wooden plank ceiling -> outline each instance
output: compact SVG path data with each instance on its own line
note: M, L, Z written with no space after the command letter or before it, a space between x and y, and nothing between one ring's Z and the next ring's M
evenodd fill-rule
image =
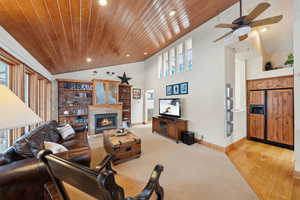
M4 28L31 53L31 54L53 74L69 72L140 61L144 60L166 46L237 2L239 0L108 0L108 5L103 7L99 5L98 0L0 0L0 25ZM169 16L169 12L173 10L177 11L174 16ZM91 58L93 62L87 63L86 61L87 56ZM145 51L149 54L144 55Z

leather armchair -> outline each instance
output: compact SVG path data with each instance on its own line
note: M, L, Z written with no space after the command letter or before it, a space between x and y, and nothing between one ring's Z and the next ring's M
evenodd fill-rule
M160 176L163 170L163 166L159 165L156 165L147 184L141 193L134 197L124 198L124 189L115 182L115 172L111 166L111 162L114 155L112 154L107 155L97 168L94 170L75 163L70 162L53 155L51 151L43 150L37 155L46 165L49 173L52 179L52 183L45 184L45 189L48 194L47 200L67 200L75 198L76 199L87 199L110 200L149 200L155 192L157 196L157 200L164 200L164 189L160 186L159 181Z
M5 158L2 154L2 159L9 164L0 165L0 199L7 200L13 200L17 199L28 200L40 200L44 198L43 191L44 191L43 187L46 182L50 181L50 177L47 172L46 167L41 161L34 157L30 158L25 158L18 155L13 150L9 149L10 152L6 153ZM89 167L90 163L90 159L91 155L86 132L81 132L76 134L75 138L67 141L60 141L60 143L66 147L69 151L57 154L56 155L65 159L73 161Z

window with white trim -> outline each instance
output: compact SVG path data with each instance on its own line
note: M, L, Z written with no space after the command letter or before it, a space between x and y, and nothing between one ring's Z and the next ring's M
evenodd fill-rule
M171 76L176 74L177 73L188 71L192 70L193 64L193 55L192 38L190 38L184 41L185 42L180 43L176 46L171 47L170 49L158 55L158 78L161 78Z
M183 45L182 43L180 44L176 47L177 56L178 72L182 72L186 71L184 69L184 58L183 49Z
M1 61L0 62L0 84L2 84L8 87L9 85L9 66L8 64ZM8 148L8 132L7 130L1 131L0 129L0 152L2 152L6 149Z
M163 65L164 73L164 77L168 77L169 75L169 70L170 72L169 67L169 56L168 51L167 51L163 53Z
M171 48L170 51L170 75L174 75L175 74L177 70L176 69L176 57L175 48Z
M162 78L163 76L163 61L161 53L159 56L158 54L158 78Z
M9 65L1 61L0 62L0 84L2 84L8 86L9 84Z
M29 105L29 74L27 73L25 73L24 80L24 102L28 107ZM29 126L25 126L25 133L29 131Z
M186 61L186 68L187 70L191 70L192 68L193 63L192 62L192 40L191 38L185 41L185 51L186 57L185 55Z

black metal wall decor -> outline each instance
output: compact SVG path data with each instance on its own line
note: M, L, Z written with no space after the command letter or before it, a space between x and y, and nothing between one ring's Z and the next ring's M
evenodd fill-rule
M118 76L119 79L121 79L121 84L128 84L129 86L129 82L127 82L133 78L131 78L127 77L125 71L123 75L124 76Z

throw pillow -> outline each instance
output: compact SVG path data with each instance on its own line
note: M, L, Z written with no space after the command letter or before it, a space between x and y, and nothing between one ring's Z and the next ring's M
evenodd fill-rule
M16 153L25 158L33 157L33 155L31 151L30 144L29 146L27 137L29 136L29 133L26 133L26 134L22 136L16 140L13 146L15 150Z
M51 142L49 142L45 141L44 144L45 149L50 150L54 153L52 154L55 154L68 151L68 149L62 145L57 143Z
M21 156L26 158L36 156L39 151L43 149L44 141L57 142L61 139L57 129L56 130L57 125L57 121L49 121L51 122L47 122L42 125L37 127L31 131L22 136L16 140L14 145L15 152Z
M37 134L41 135L41 136L44 140L45 141L55 142L57 143L61 138L59 133L56 128L57 128L57 122L53 120L54 121L51 121L47 122L40 126L36 128L31 131L30 130L30 135L34 135Z
M43 136L39 134L35 134L29 137L28 138L28 144L30 147L30 149L33 155L34 156L36 157L39 152L44 149L44 140L45 140Z
M61 136L64 140L69 140L75 137L75 132L73 128L72 129L71 125L67 124L66 125L62 127L58 127L57 129Z

